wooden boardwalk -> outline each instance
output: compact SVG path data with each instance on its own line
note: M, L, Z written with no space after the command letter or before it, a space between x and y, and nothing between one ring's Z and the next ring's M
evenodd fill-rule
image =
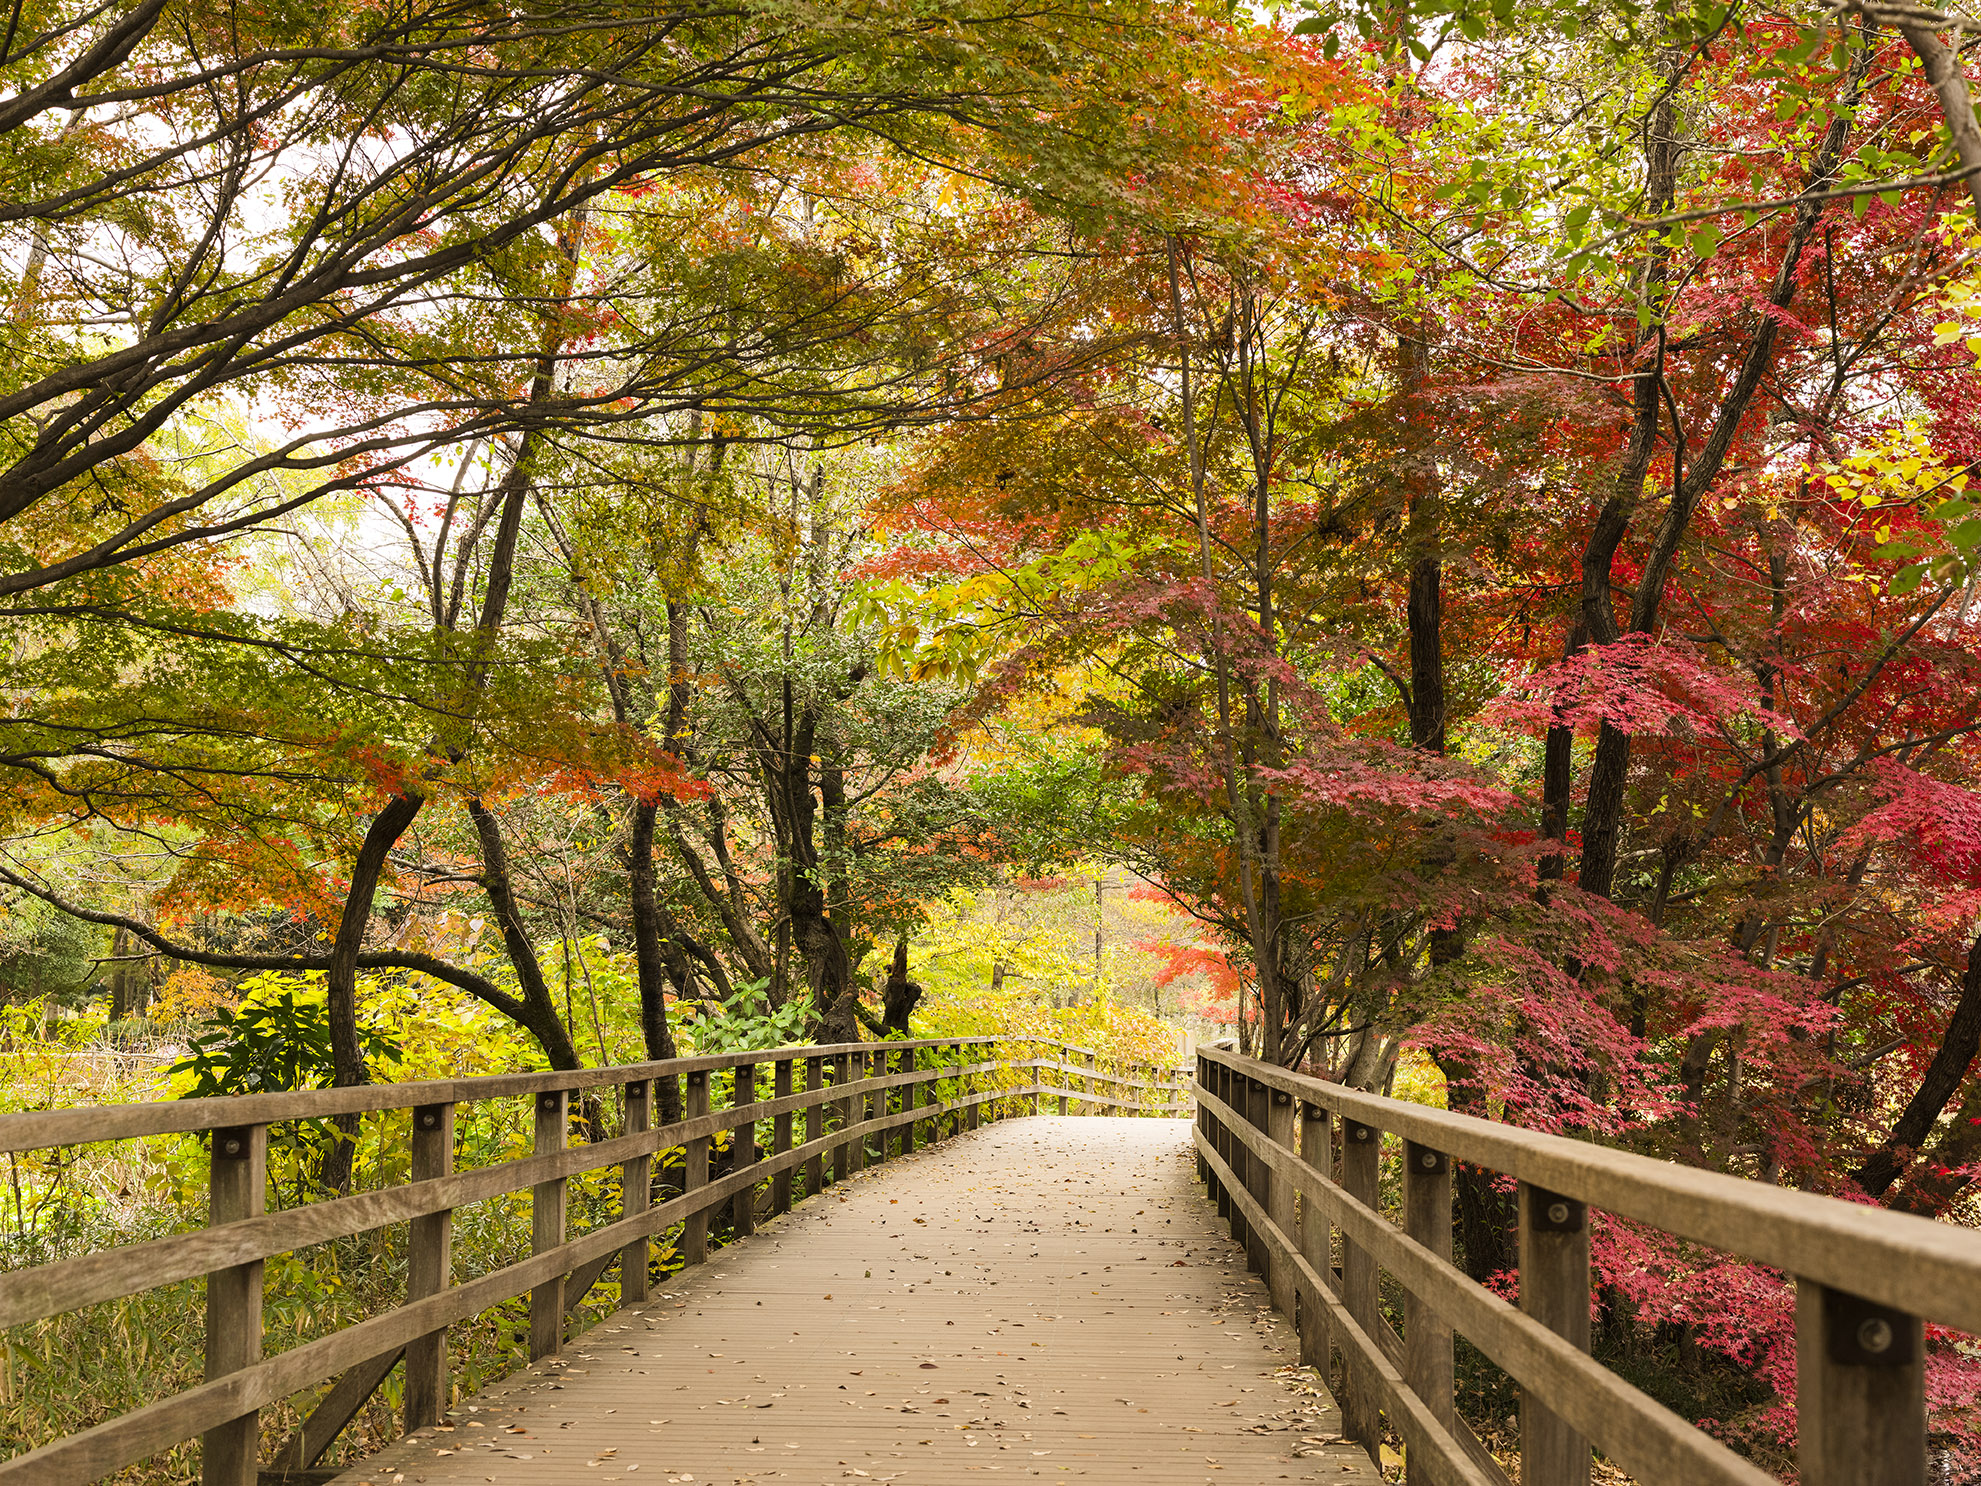
M646 1305L623 1309L567 1347L563 1356L520 1373L337 1478L337 1486L713 1483L893 1481L928 1486L973 1476L1165 1483L1329 1482L1373 1486L1382 1479L1359 1447L1340 1441L1337 1409L1296 1361L1295 1338L1195 1184L1188 1123L1167 1120L1040 1118L1005 1121L855 1177L709 1260Z

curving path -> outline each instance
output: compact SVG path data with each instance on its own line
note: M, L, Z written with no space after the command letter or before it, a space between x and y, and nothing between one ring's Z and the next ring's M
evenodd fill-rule
M336 1478L337 1486L469 1483L473 1486L567 1486L571 1483L906 1483L1087 1478L1157 1483L1381 1482L1364 1452L1340 1440L1334 1403L1295 1362L1298 1345L1196 1185L1184 1121L1044 1117L1004 1121L874 1169L807 1202L676 1282L648 1305L623 1309L569 1345L562 1357L522 1372L458 1408L438 1430L423 1430Z

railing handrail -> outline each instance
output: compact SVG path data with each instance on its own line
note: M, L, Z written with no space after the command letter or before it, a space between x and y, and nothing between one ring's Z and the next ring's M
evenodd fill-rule
M1462 1334L1522 1387L1521 1474L1552 1486L1588 1486L1591 1442L1646 1486L1770 1486L1775 1478L1589 1357L1591 1294L1588 1209L1592 1207L1782 1270L1795 1280L1800 1475L1805 1486L1924 1486L1926 1474L1925 1318L1969 1332L1981 1329L1981 1233L1711 1172L1351 1089L1210 1045L1197 1048L1198 1168L1280 1309L1300 1317L1304 1358L1326 1371L1341 1352L1343 1432L1376 1449L1383 1411L1431 1482L1503 1486L1507 1475L1455 1408L1453 1334ZM1520 1250L1518 1306L1469 1278L1452 1261L1454 1159L1516 1177ZM1384 1214L1380 1152L1385 1132L1403 1139L1401 1227ZM1379 1272L1388 1270L1404 1289L1402 1336L1381 1312Z
M783 1046L580 1069L501 1074L143 1102L0 1114L0 1154L158 1135L202 1133L242 1124L271 1124L416 1107L424 1104L455 1103L612 1087L639 1080L715 1071L790 1059L920 1050L941 1047L1023 1043L1100 1054L1065 1042L1015 1035ZM1124 1065L1164 1071L1159 1064L1123 1059ZM1187 1090L1187 1081L1168 1085Z
M1440 1152L1653 1227L1971 1333L1981 1334L1981 1232L1948 1223L1721 1173L1353 1089L1206 1045L1199 1052L1273 1088Z
M527 1292L533 1358L558 1350L564 1320L617 1258L625 1301L646 1297L648 1244L681 1223L683 1262L702 1262L711 1212L730 1205L738 1237L754 1229L758 1185L769 1181L773 1213L791 1207L796 1170L805 1168L805 1196L865 1165L870 1135L884 1161L893 1137L904 1154L924 1138L976 1127L982 1111L1037 1110L1040 1094L1100 1109L1182 1114L1184 1107L1101 1094L1095 1085L1127 1083L1172 1094L1188 1085L1128 1079L1040 1055L1048 1040L1019 1035L896 1040L747 1050L601 1068L0 1115L0 1152L94 1144L149 1136L211 1134L212 1198L206 1227L0 1274L0 1329L206 1275L208 1381L0 1462L0 1482L84 1483L195 1436L205 1438L207 1482L254 1486L258 1412L315 1383L342 1376L285 1447L278 1469L308 1470L404 1353L407 1358L407 1429L435 1421L444 1398L445 1327ZM333 1333L267 1356L261 1351L261 1266L274 1255L399 1223L411 1223L406 1300ZM411 1177L382 1189L265 1212L267 1128L286 1121L411 1109ZM530 1193L531 1255L458 1285L449 1276L448 1227L455 1209L521 1192ZM524 1096L535 1099L534 1153L459 1172L453 1168L454 1105ZM613 1167L620 1173L620 1216L574 1239L565 1228L565 1189L570 1178ZM607 1139L570 1144L571 1093L612 1087L625 1089L625 1131ZM681 1195L652 1203L652 1160L677 1146L683 1150ZM656 1080L682 1077L686 1117L663 1126L650 1124ZM728 1108L711 1109L709 1074L725 1069L759 1070L738 1080ZM718 1177L709 1168L715 1136L736 1131L732 1169ZM775 1126L770 1151L760 1156L755 1131L761 1121ZM773 1069L774 1094L762 1098L758 1080L767 1064ZM806 1088L795 1088L797 1065L807 1065ZM1051 1042L1098 1061L1101 1053Z

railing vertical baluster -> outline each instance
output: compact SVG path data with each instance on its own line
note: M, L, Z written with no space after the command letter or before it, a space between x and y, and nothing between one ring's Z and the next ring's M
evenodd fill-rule
M1404 1303L1405 1376L1411 1388L1449 1431L1455 1428L1453 1330L1430 1305L1413 1292L1406 1292ZM1452 1178L1448 1156L1430 1147L1406 1141L1404 1173L1404 1226L1406 1234L1444 1260L1452 1257ZM1411 1482L1428 1480L1420 1463L1407 1471Z
M264 1261L257 1260L208 1273L205 1312L205 1376L211 1380L253 1365L262 1356L262 1300ZM214 1227L259 1215L266 1209L266 1125L217 1129L211 1135L208 1227ZM255 1411L206 1431L202 1437L202 1486L256 1486L260 1415Z
M1316 1368L1325 1381L1331 1378L1332 1352L1330 1312L1322 1296L1303 1294L1301 1302L1301 1361ZM1333 1288L1332 1227L1320 1205L1303 1195L1300 1204L1300 1241L1302 1253L1325 1287ZM1300 1106L1300 1153L1304 1163L1331 1180L1333 1175L1332 1145L1328 1111L1321 1106L1303 1101Z
M1921 1319L1806 1280L1797 1280L1798 1465L1803 1486L1922 1486L1927 1477L1923 1326Z
M405 1429L409 1432L437 1424L448 1406L446 1329L441 1329L416 1338L408 1344L405 1362ZM451 1284L452 1209L414 1218L408 1227L408 1302L441 1292ZM420 1106L412 1112L409 1180L418 1182L450 1175L454 1166L455 1106L451 1103Z
M1523 1183L1519 1190L1519 1248L1521 1309L1585 1352L1590 1348L1589 1277L1589 1239L1586 1209L1581 1202ZM1552 1486L1587 1486L1592 1468L1588 1441L1527 1391L1523 1389L1520 1414L1523 1479Z
M1293 1184L1267 1167L1267 1213L1290 1247L1298 1243ZM1280 1152L1292 1155L1296 1117L1292 1096L1281 1089L1269 1089L1266 1113L1266 1134ZM1274 1305L1285 1316L1292 1318L1295 1313L1295 1267L1289 1257L1287 1261L1271 1260L1269 1283Z
M833 1176L835 1182L845 1182L851 1171L859 1169L856 1158L855 1141L849 1137L841 1140L833 1149ZM833 1083L836 1089L844 1090L853 1080L853 1063L851 1055L842 1053L833 1059ZM839 1127L842 1132L848 1131L856 1122L855 1100L851 1094L845 1094L834 1102L839 1118Z
M809 1145L822 1140L826 1132L827 1107L822 1098L817 1098L805 1110L805 1143ZM807 1159L805 1196L816 1196L823 1190L825 1163L823 1154L815 1154ZM825 1060L821 1057L806 1058L806 1091L815 1096L821 1096L825 1087Z
M731 1172L745 1171L757 1163L755 1120L753 1116L731 1127ZM749 1236L755 1230L755 1187L753 1182L737 1191L731 1199L731 1217L733 1238ZM756 1105L756 1065L739 1063L733 1070L732 1109L741 1111Z
M644 1236L629 1242L620 1253L620 1300L622 1304L644 1303L649 1293L649 1239ZM621 1163L621 1216L631 1217L649 1210L651 1198L651 1155L641 1154ZM628 1135L643 1133L652 1128L652 1079L639 1079L624 1085L625 1130Z
M709 1183L712 1136L702 1135L689 1139L684 1145L683 1195L691 1194ZM707 1259L709 1216L705 1207L685 1216L680 1242L683 1265L699 1265ZM691 1121L707 1116L711 1109L710 1080L707 1070L688 1072L685 1082L684 1117Z
M1345 1192L1371 1210L1379 1213L1380 1130L1350 1119L1342 1120L1342 1186ZM1382 1322L1378 1306L1378 1269L1372 1253L1349 1240L1344 1233L1342 1274L1344 1303L1350 1315L1368 1336L1375 1338ZM1346 1366L1341 1401L1345 1434L1376 1454L1381 1437L1377 1386L1364 1367ZM1533 1486L1555 1486L1546 1476L1535 1476Z
M784 1168L774 1174L772 1180L772 1206L774 1216L788 1213L792 1205L793 1177L790 1168ZM773 1153L779 1155L789 1152L793 1146L793 1115L789 1111L774 1116ZM793 1058L782 1058L774 1062L773 1097L781 1099L793 1094Z
M530 1356L532 1361L556 1354L562 1347L565 1277L560 1274L532 1288L530 1302ZM542 1253L560 1246L565 1241L567 1178L556 1178L532 1186L532 1254ZM564 1151L568 1145L568 1092L558 1090L540 1092L535 1103L534 1151L540 1155Z

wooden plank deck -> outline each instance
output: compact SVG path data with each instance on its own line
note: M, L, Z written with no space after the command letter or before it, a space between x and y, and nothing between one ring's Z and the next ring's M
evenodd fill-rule
M337 1485L571 1486L575 1483L843 1483L870 1480L932 1486L977 1476L1161 1483L1322 1482L1375 1486L1382 1479L1359 1448L1338 1440L1339 1413L1296 1361L1297 1344L1195 1183L1186 1122L1151 1119L1038 1117L1001 1122L859 1175L717 1255L645 1306L624 1308L567 1347L562 1357L520 1373L455 1409L439 1430L423 1430L337 1477Z

